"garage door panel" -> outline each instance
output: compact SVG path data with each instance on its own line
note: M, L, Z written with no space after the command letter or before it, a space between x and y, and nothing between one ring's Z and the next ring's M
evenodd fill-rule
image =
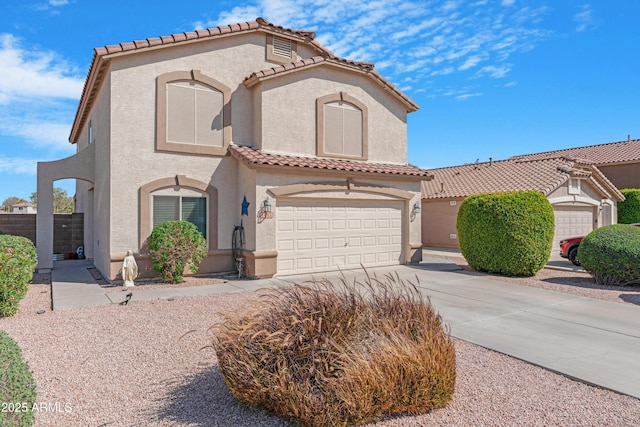
M401 261L402 245L402 205L398 203L379 201L336 201L289 200L278 203L276 215L278 259L278 274L292 274L331 270L338 268L357 268L361 265L372 266L395 264Z
M346 228L346 220L344 219L333 219L335 220L331 220L331 228L334 230L345 230Z
M314 241L314 245L315 249L320 250L329 248L329 239L327 238L316 238Z
M294 249L295 247L294 240L292 239L288 239L284 240L279 240L278 243L277 247L278 251L290 251Z
M318 231L328 231L330 228L330 220L318 219L315 223L315 230Z
M311 220L296 220L296 231L308 231L312 230L312 224L313 224Z
M297 239L296 242L296 249L299 251L309 250L312 249L313 242L312 239Z

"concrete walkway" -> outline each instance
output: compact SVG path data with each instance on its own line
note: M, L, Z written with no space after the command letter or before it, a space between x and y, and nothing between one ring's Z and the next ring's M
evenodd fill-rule
M425 259L420 265L376 268L367 271L380 277L389 274L398 274L401 278L414 282L419 281L419 287L450 326L453 336L591 384L640 398L640 320L640 307L598 300L493 280L484 275L463 270L446 258L431 257L425 252ZM105 292L87 271L88 261L75 261L55 265L52 274L53 309L60 309L118 303L125 299L125 292ZM132 302L150 300L248 291L283 284L281 280L266 279L251 281L237 281L207 286L159 289L132 288ZM286 277L287 281L300 283L312 277L308 276ZM359 271L344 273L348 280L363 276ZM336 278L338 274L328 274L316 277Z

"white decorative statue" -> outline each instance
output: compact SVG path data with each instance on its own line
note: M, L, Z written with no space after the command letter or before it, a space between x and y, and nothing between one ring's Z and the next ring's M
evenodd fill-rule
M132 252L131 250L127 250L127 256L124 258L122 270L122 275L124 282L123 287L134 287L134 280L138 274L138 267Z

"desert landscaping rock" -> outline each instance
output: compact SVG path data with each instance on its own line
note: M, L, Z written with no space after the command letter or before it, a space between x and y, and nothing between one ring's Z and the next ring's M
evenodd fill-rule
M134 301L125 307L112 305L51 312L50 289L45 277L36 279L43 284L32 284L18 314L13 317L0 319L0 329L7 331L19 344L33 372L37 385L39 403L59 403L60 411L40 412L36 417L36 426L291 426L288 422L258 410L242 406L230 395L218 368L214 351L210 346L210 326L221 320L220 313L226 310L241 310L247 299L257 297L253 292L140 302ZM377 426L461 426L474 425L499 426L562 425L589 426L636 426L640 410L640 400L580 383L532 365L455 339L458 375L454 400L448 407L425 414L389 418L371 424ZM551 286L555 290L568 288L613 300L616 291L620 303L631 304L620 295L638 293L638 289L612 290L584 287L574 282L589 278L581 273L550 272L545 270L534 279L505 279L517 286ZM556 283L572 277L570 284Z

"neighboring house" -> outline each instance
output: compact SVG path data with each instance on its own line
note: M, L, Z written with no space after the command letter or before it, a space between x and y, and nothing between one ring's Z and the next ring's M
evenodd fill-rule
M617 202L625 199L610 181L594 166L590 162L562 157L537 160L511 159L507 160L463 165L430 170L435 178L422 184L422 243L427 246L459 247L456 225L459 206L465 198L473 194L508 191L529 190L539 191L546 196L553 207L555 215L555 233L552 251L558 250L558 242L564 238L587 234L595 228L617 222Z
M35 204L29 203L19 203L12 206L12 212L15 214L33 214L37 213L37 209Z
M584 159L593 163L618 189L635 188L640 188L640 139L631 140L630 137L625 141L617 142L538 153L515 156L511 159L521 159L534 160L553 157L564 156Z
M407 164L407 114L418 109L417 105L367 64L338 58L314 40L316 33L281 28L259 18L255 21L96 48L69 140L78 147L78 153L70 158L38 164L38 233L39 269L51 269L49 217L52 181L77 177L76 210L85 214L85 253L105 276L116 280L127 250L132 248L143 271L150 269L147 241L154 226L166 220L186 219L196 224L208 241L209 255L200 266L200 273L231 271L236 268L232 240L237 243L249 276L263 277L414 262L421 260L421 224L416 215L420 205L421 181L431 178L429 172Z

